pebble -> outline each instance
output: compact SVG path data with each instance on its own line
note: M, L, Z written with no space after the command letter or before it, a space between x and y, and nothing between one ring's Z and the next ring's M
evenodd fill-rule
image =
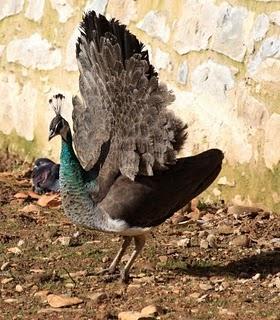
M200 283L202 284L199 284L200 289L206 291L213 289L213 286L210 284Z
M259 280L261 278L261 274L259 273L255 274L252 278L254 280Z
M217 230L218 234L227 235L234 233L234 231L232 227L228 225L221 225L219 226L218 226Z
M191 242L189 238L185 238L183 239L179 239L181 240L177 241L177 245L182 247L186 247L190 246L190 242Z
M70 297L63 295L59 295L49 294L47 297L47 301L51 307L58 308L75 305L80 304L84 301L83 300L76 297Z
M49 295L49 291L47 290L41 290L43 291L39 291L34 294L34 297L39 298L37 299L41 300L42 303L46 303L47 301L47 296Z
M242 235L238 236L231 241L231 245L235 246L236 247L249 247L250 245L250 238L246 235Z
M104 292L96 292L98 293L93 293L88 295L87 297L91 300L96 303L101 303L107 298L107 294Z
M2 270L0 271L3 271L7 269L7 267L11 264L8 262L6 262L2 264L0 269Z
M126 311L124 312L120 312L118 315L118 319L121 320L156 320L156 318L152 316L146 315L148 316L146 316L139 312L133 311Z
M207 240L203 239L200 241L200 248L205 249L207 249L209 246L209 244Z
M15 291L20 293L24 291L23 287L19 284L17 286L16 284Z
M6 284L14 280L13 278L5 278L1 280L1 284Z
M18 299L8 298L10 299L5 299L4 302L7 303L17 303L18 301Z
M206 239L208 243L211 248L215 248L217 247L216 238L214 234L210 234L206 237L208 238Z
M162 313L163 313L163 309L159 306L152 304L150 305L149 305L145 307L141 310L141 314L144 315L153 316L157 316Z

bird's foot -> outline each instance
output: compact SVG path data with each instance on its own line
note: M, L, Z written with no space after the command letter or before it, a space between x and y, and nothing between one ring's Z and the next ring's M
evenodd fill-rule
M122 283L127 284L129 283L129 278L130 280L129 273L124 270L122 270L120 274L120 278Z
M96 272L96 275L113 275L117 273L116 268L109 268L111 267L103 269L100 271Z

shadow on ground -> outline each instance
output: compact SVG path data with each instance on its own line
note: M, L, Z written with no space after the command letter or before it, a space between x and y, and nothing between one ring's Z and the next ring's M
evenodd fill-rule
M201 276L205 277L216 276L226 276L238 278L249 278L253 276L259 272L263 278L270 274L272 275L276 274L280 272L280 250L273 250L269 251L247 257L231 262L226 265L214 265L210 266L192 265L187 264L185 268L176 268L175 272L183 273L195 276Z

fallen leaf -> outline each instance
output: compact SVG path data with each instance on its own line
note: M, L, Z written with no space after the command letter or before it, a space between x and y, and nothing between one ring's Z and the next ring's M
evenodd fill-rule
M55 308L59 308L64 307L75 305L83 303L83 300L76 297L70 297L63 295L57 295L51 294L47 296L47 300L50 306Z
M6 250L10 253L13 253L17 255L21 254L22 251L17 247L11 247L13 248L9 248Z
M61 204L61 200L59 196L60 195L54 194L50 195L45 195L41 196L37 203L39 206L44 207L49 207L53 208L59 206Z
M27 194L23 192L19 192L15 194L14 197L14 198L19 199L27 199L28 198L28 194Z
M32 198L33 199L39 199L42 197L40 195L32 191L28 191L28 196Z

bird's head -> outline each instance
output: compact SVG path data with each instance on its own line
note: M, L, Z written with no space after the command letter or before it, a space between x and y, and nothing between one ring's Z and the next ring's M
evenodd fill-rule
M62 102L65 98L62 94L58 94L54 96L53 97L53 98L49 100L49 102L54 110L56 115L52 120L49 127L49 138L48 136L49 141L56 136L59 135L61 136L63 140L68 141L71 136L70 127L68 123L61 115L61 110Z

